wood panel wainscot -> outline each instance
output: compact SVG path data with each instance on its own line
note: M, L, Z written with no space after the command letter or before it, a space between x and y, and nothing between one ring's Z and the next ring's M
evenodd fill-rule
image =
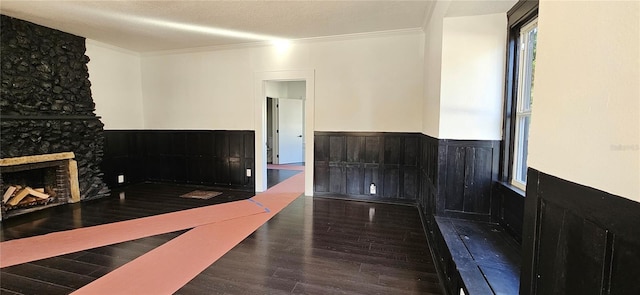
M525 216L523 230L523 259L520 294L640 294L640 285L637 280L640 275L640 228L636 225L640 217L640 203L596 189L572 182L529 168L527 179L527 196L525 200Z
M414 133L380 132L343 132L315 131L314 136L314 152L315 156L314 167L314 195L336 197L352 199L414 204L420 192L419 177L420 143L418 134Z
M255 157L254 131L240 130L105 130L105 152L102 168L105 174L104 180L111 187L123 186L147 181L156 182L203 185L225 187L248 191L254 191L254 178L246 175L246 171L255 169ZM123 177L122 182L118 180L119 176Z

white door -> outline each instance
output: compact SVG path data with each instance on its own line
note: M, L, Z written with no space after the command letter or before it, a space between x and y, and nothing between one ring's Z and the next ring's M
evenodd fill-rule
M277 131L278 142L277 146L278 152L273 163L282 164L299 163L304 161L304 149L303 144L304 140L303 131L303 99L278 99L277 108L278 112L277 119L278 124Z

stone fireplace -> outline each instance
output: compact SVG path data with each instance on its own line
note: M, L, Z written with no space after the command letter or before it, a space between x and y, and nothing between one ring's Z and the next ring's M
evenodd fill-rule
M21 185L8 183L5 180L20 181L31 178L34 184L27 184L30 188L43 190L46 195L56 195L50 200L39 202L48 205L97 198L109 195L109 190L103 180L103 174L99 167L103 156L104 135L103 124L95 113L95 105L92 98L87 64L89 59L85 54L85 39L81 37L2 15L0 19L0 71L0 158L4 161L9 159L71 152L74 156L73 160L67 159L54 160L56 168L42 167L51 164L37 163L22 164L17 167L2 166L2 193L7 192L5 186ZM52 179L56 173L61 174L71 162L77 163L78 195L70 199L51 188L47 191L47 183L42 183ZM39 194L37 190L31 196Z

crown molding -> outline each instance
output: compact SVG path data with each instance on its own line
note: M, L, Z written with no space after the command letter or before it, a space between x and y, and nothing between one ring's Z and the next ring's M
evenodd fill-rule
M413 35L423 34L424 32L422 28L409 28L407 29L403 29L349 34L326 36L308 38L292 39L288 40L294 45L325 42L346 41L373 38L378 38L394 36ZM254 42L224 45L209 46L188 48L182 49L166 50L140 53L140 56L144 57L191 53L240 49L266 47L273 46L272 41L261 41L259 42Z

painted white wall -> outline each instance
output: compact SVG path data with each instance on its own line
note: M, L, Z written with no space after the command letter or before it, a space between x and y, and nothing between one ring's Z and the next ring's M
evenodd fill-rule
M445 17L443 23L441 84L440 89L439 138L454 139L489 140L501 140L502 113L507 30L507 18L505 13L487 15L456 17Z
M544 1L540 1L537 59L530 139L529 162L530 166L542 172L628 198L640 202L640 45L640 2L634 1L615 2L603 1L572 2L568 1Z
M438 1L435 5L433 12L425 24L424 63L424 77L422 133L433 137L447 139L501 140L504 68L507 24L506 13L482 15L447 17L453 1Z
M437 1L431 16L430 16L423 29L425 33L423 49L425 54L424 61L423 103L422 118L422 133L437 138L439 137L440 111L440 94L441 80L442 58L443 21L451 1L444 1Z
M189 129L220 130L253 130L253 119L250 111L253 107L252 71L248 49L214 51L193 53L149 56L142 56L142 85L144 96L143 101L145 108L145 129Z
M350 41L326 42L317 44L312 51L315 60L316 76L316 130L327 131L373 131L420 132L421 119L423 62L423 52L420 51L422 38L422 33L382 38L374 38Z
M86 54L90 59L88 67L91 84L92 97L96 105L96 114L101 117L106 129L144 129L144 115L142 102L141 69L140 57L137 53L88 39L86 43Z
M422 33L418 30L407 31L350 38L331 38L323 40L296 42L287 47L270 46L194 52L159 53L142 56L142 86L144 94L145 116L145 127L149 129L211 129L250 130L254 129L253 114L246 111L253 109L253 76L255 72L300 69L315 69L315 131L383 131L416 132L421 131L422 81L423 70Z

